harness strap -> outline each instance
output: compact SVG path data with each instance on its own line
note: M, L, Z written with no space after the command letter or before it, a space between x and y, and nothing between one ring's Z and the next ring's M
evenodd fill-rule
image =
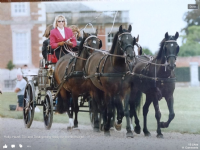
M95 73L95 74L83 77L86 79L94 77L122 77L122 78L126 76L126 73Z
M142 74L138 74L133 72L134 73L130 73L134 76L135 76L139 77L142 81L142 79L148 79L158 82L162 82L162 83L166 82L170 83L171 82L175 82L176 80L176 78L165 78L151 77L146 76Z

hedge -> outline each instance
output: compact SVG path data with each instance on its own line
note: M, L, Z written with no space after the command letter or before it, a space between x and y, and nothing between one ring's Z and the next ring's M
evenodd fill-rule
M182 67L180 68L176 68L175 71L176 78L176 82L190 82L190 68L188 67ZM200 80L200 67L198 67L199 77L199 82Z

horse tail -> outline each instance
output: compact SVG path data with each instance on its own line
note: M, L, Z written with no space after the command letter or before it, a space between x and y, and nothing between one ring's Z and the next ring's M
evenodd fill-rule
M135 108L138 115L139 115L140 109L141 111L143 97L142 96L142 92L141 91L137 91L134 101L135 105Z
M61 114L67 112L69 109L69 103L68 105L69 101L66 97L66 99L63 99L60 93L57 95L56 102L57 100L56 104L57 102L56 111Z

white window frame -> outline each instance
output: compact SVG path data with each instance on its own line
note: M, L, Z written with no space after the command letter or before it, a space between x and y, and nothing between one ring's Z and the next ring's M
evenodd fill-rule
M14 17L26 16L30 16L30 3L28 2L16 2L18 3L14 2L16 3L11 3L11 16ZM24 4L25 6L25 12L23 13L15 13L15 6L20 4Z
M113 41L112 39L109 43L108 41L108 38L110 37L106 36L106 50L109 51L110 50L112 46ZM114 27L113 28L111 32L111 33L115 34L113 36L113 40L116 33L119 29L120 28ZM106 31L105 29L106 35L108 35L110 33L111 27L106 27ZM109 48L110 48L110 49L109 50Z
M18 31L18 30L16 31L12 31L12 41L13 57L13 63L18 65L31 64L32 60L31 49L31 31L29 30L24 30ZM26 38L27 46L27 52L28 50L27 56L27 60L23 60L21 59L19 60L17 59L15 54L17 53L16 50L17 52L16 47L17 42L15 38L15 37L17 33L25 33L27 34Z

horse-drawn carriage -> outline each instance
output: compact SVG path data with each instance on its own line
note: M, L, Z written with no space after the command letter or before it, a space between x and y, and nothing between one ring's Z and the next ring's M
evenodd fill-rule
M53 112L56 111L57 101L59 92L63 85L63 83L68 79L65 77L63 77L62 81L63 82L58 85L55 81L54 76L54 72L57 61L58 61L56 57L53 53L51 48L49 48L47 54L47 60L44 59L44 58L40 60L39 64L39 68L38 75L32 74L34 75L30 75L23 77L26 79L27 83L25 89L23 105L24 105L23 114L24 123L26 128L30 128L31 125L34 117L35 107L38 106L43 106L43 116L45 129L50 129L52 124L53 118ZM89 110L79 110L79 112L89 112L89 115L92 126L94 117L92 111L91 112L92 106L91 98L87 93L83 93L81 94L80 94L78 99L79 105L78 107L89 107ZM70 54L70 60L78 57L76 52L68 51ZM87 40L90 38L97 38L96 36L87 34ZM69 50L69 47L66 48ZM77 74L77 72L74 73Z
M99 50L102 45L101 40L97 37L97 33L94 35L84 33L84 37L80 45L78 55L68 50L69 54L64 56L57 62L53 55L49 52L47 61L41 60L40 63L40 67L37 78L31 81L29 81L26 87L24 97L24 109L23 111L25 127L30 128L33 119L35 106L39 105L43 106L43 117L46 130L51 128L53 117L53 113L55 106L57 111L61 113L68 112L69 118L73 118L73 112L75 112L75 119L73 124L74 128L78 126L78 117L79 107L84 106L84 102L88 102L90 117L94 130L99 130L101 122L101 114L103 114L104 130L105 135L110 135L109 131L115 107L117 111L117 120L116 125L120 130L123 116L125 116L127 121L127 137L134 137L130 125L134 115L136 125L135 132L139 134L141 130L135 109L137 104L138 94L142 92L146 94L146 102L143 108L144 122L144 127L143 131L146 136L150 135L147 126L146 116L147 116L149 105L153 102L156 113L158 137L162 137L161 128L166 128L174 117L173 102L173 94L175 87L175 80L173 72L175 65L176 57L179 51L179 47L175 40L180 36L176 32L175 36L169 36L167 32L164 39L162 40L158 55L154 58L146 56L135 56L134 45L138 46L138 54L141 55L141 48L138 43L138 37L137 39L131 36L131 25L127 31L120 26L119 30L115 35L111 49L109 52ZM158 102L163 96L167 101L170 112L168 122L160 122L161 113L160 112ZM74 105L70 106L71 97ZM38 92L36 95L36 85L38 88ZM124 107L122 104L122 100L124 100ZM90 95L89 97L83 94Z

